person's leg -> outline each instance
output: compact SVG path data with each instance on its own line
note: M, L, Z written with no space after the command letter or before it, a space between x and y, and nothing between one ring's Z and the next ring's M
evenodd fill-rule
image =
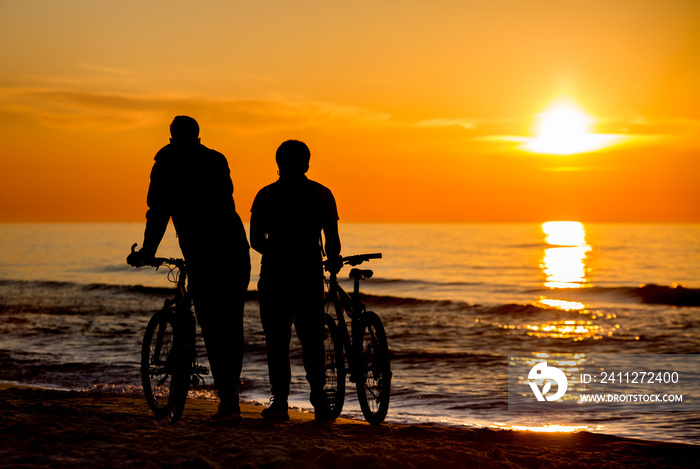
M294 320L296 332L302 346L303 362L306 373L306 378L310 386L310 401L315 410L317 420L328 420L332 418L323 389L325 382L325 349L324 345L325 335L323 296L323 283L321 279L317 282L310 282L306 285L299 287L299 295L300 301L296 304L300 307L295 310Z
M279 403L286 403L288 398L291 380L291 370L289 352L291 337L291 328L293 319L289 305L284 305L284 300L289 298L285 293L284 285L263 275L258 284L261 321L266 340L268 367L271 391L275 401Z
M190 287L198 320L204 339L212 375L221 403L221 412L234 414L239 412L238 393L243 356L244 343L243 314L250 273L248 266L239 266L238 271L218 271L213 268L195 270L190 276Z
M325 382L325 350L324 346L325 332L323 320L323 314L317 314L317 312L306 311L295 316L295 328L302 347L303 362L307 380L312 391L322 389Z

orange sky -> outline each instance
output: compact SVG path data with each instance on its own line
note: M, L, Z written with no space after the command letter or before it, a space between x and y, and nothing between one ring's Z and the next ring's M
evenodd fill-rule
M202 143L226 154L233 174L236 204L245 220L256 191L276 178L274 151L284 139L304 139L312 150L310 177L330 187L336 195L342 220L432 222L577 220L582 221L700 221L700 2L695 0L563 1L294 1L121 2L5 0L0 7L0 221L143 221L149 170L156 151L167 142L169 121L177 114L190 114L200 122ZM538 154L521 148L534 135L538 116L561 98L571 102L593 119L591 132L615 136L617 145L588 153L565 155Z

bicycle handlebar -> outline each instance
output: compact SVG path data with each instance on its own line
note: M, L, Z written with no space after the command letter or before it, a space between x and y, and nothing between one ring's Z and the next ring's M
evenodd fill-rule
M139 266L134 267L139 267L148 266L157 268L163 265L173 265L181 269L185 268L185 263L184 259L178 258L153 257L146 262ZM135 249L138 243L134 243L131 248L131 252L132 254L136 252Z
M343 257L342 260L343 264L345 264L353 266L358 265L364 262L364 261L368 261L372 259L378 259L382 258L382 253L371 253L369 254L363 254Z
M181 269L185 268L185 263L184 259L178 258L173 258L153 257L137 267L147 266L156 267L156 268L166 264L169 265L173 265ZM366 254L362 254L342 257L340 259L343 265L355 266L372 259L378 259L382 258L382 253L370 253ZM138 243L134 243L131 247L131 253L136 253L135 249ZM332 260L328 259L323 263L326 268L328 268L329 264Z
M372 259L378 259L382 258L382 253L370 253L368 254L363 254L341 257L338 261L343 265L355 266ZM322 263L326 270L330 270L331 265L336 265L335 262L339 262L335 259L328 259Z

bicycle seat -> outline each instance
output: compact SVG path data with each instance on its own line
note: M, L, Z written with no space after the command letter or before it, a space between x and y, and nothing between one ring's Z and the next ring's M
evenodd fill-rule
M368 269L365 270L354 268L350 271L349 277L355 280L363 280L367 278L371 278L373 274L373 271Z

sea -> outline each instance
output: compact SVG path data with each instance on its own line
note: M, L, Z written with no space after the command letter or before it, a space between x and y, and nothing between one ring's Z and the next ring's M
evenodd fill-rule
M599 409L566 412L508 410L508 377L509 355L540 357L564 354L700 355L700 224L608 224L553 221L538 223L495 224L340 224L343 255L381 252L384 257L362 265L375 273L361 285L367 307L381 316L388 338L393 376L388 422L546 431L587 431L654 440L700 444L700 411L662 411ZM140 394L139 364L141 343L148 319L174 291L166 268L132 268L124 262L132 244L142 242L144 224L139 223L67 224L0 224L0 382L58 389ZM242 401L267 403L270 396L263 337L256 294L260 257L252 251L253 271L245 313L245 347ZM292 338L293 378L290 405L305 411L310 408L297 337ZM157 254L168 257L181 256L174 231L170 226ZM348 385L343 417L362 419L353 384ZM206 385L190 393L192 398L215 399L211 378L205 377ZM199 359L208 365L200 336ZM343 286L352 286L342 270Z

